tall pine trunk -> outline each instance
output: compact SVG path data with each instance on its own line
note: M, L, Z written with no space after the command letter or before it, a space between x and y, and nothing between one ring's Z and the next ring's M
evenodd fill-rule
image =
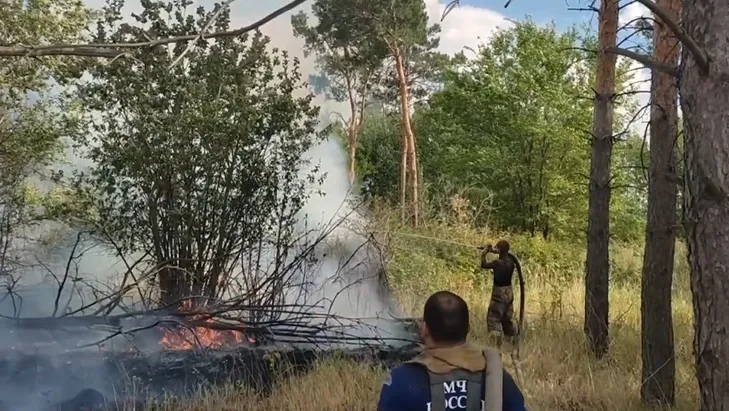
M409 211L413 226L417 226L419 218L418 178L417 161L415 146L415 139L411 124L409 108L409 95L407 81L402 54L398 50L395 54L395 59L400 100L403 152L401 167L401 215L405 220L407 207L407 189L409 185L411 192L411 198Z
M674 262L677 194L676 175L676 143L678 134L677 91L676 80L673 76L654 70L652 74L651 93L651 118L649 180L647 221L641 291L642 376L641 397L646 404L675 404L675 360L671 297ZM678 64L679 45L674 35L667 26L657 20L654 26L653 53L654 60L674 66ZM668 12L674 20L678 20L681 6L680 0L657 0L656 4Z
M608 329L609 303L608 298L609 284L609 234L611 189L610 185L613 136L613 101L615 90L615 77L616 55L608 51L616 45L619 6L617 0L603 0L600 9L596 83L596 94L594 100L594 117L589 192L586 272L585 317L584 330L591 349L597 357L601 357L607 352L609 344Z
M695 0L684 4L682 15L683 30L705 51L708 58L708 71L699 67L696 57L684 47L680 82L681 104L684 119L686 182L684 201L695 323L694 350L702 411L729 410L729 3L725 0Z
M354 185L356 178L356 152L358 141L358 131L352 127L354 125L350 125L347 132L347 136L348 142L347 146L348 154L348 176L350 185Z
M363 120L364 114L364 104L359 111L356 103L355 94L350 81L347 80L348 95L350 107L350 118L347 124L347 131L348 167L348 177L351 185L353 186L356 180L356 152L358 145L359 135ZM362 96L360 98L364 99L366 97Z

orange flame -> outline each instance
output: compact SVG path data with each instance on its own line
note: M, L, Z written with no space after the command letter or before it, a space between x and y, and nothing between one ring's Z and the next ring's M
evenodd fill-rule
M255 342L254 337L246 336L242 332L234 330L216 330L201 326L195 327L181 327L174 329L166 329L160 343L166 350L189 350L197 347L208 348L219 348L224 346ZM191 300L184 300L182 306L182 310L191 310ZM199 320L204 319L205 322L213 322L210 318L205 319L204 315L192 316L192 319Z

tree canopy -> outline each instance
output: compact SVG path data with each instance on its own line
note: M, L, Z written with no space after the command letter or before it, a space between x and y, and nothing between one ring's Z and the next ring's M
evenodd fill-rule
M231 273L240 262L241 255L258 249L264 241L275 238L282 254L293 240L294 223L318 176L317 171L304 175L309 165L303 154L320 140L321 132L317 130L319 108L311 104L312 95L304 90L298 61L290 58L287 52L269 48L269 39L258 32L248 37L217 39L215 43L199 42L179 65L169 66L187 45L179 43L172 54L163 48L147 49L133 58L110 64L99 62L88 69L94 79L79 87L83 104L101 118L91 121L91 132L76 141L93 163L90 173L79 177L99 218L94 224L124 253L139 252L150 255L160 271L161 300L168 304L190 295L218 296L227 288ZM107 20L99 24L98 40L133 41L149 36L178 36L196 32L217 10L198 9L195 17L184 17L185 4L147 3L143 12L135 18L136 24L114 25L119 19L118 9L107 9ZM228 30L229 20L227 10L215 22L215 30Z

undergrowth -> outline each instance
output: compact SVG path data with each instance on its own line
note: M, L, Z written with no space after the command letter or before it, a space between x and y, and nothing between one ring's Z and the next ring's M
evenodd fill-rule
M467 300L472 313L470 339L486 344L485 314L491 287L488 275L478 268L478 250L461 245L452 244L445 241L477 245L505 238L511 242L513 252L521 259L527 284L526 320L527 326L523 338L520 365L522 377L520 383L530 410L643 410L639 397L641 381L640 306L640 272L642 264L642 247L634 244L612 244L611 251L610 329L611 347L607 358L598 361L589 355L584 343L583 324L584 300L583 268L585 259L584 248L578 242L548 241L538 238L474 230L466 224L433 224L415 230L394 229L389 239L388 281L394 297L408 315L419 316L425 299L434 291L447 289L455 292ZM275 387L273 394L264 397L240 387L228 387L204 392L192 402L169 403L162 407L163 411L200 410L374 410L386 369L340 360L327 360L306 375L288 380ZM688 269L684 247L680 242L677 246L673 296L676 362L677 410L698 409L697 388L693 372L692 347L692 317ZM513 373L514 362L505 351L505 366Z

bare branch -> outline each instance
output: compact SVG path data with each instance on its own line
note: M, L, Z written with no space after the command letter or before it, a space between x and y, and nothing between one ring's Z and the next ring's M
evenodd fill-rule
M653 0L634 0L638 3L642 4L658 17L675 35L684 46L687 47L696 60L698 64L703 70L707 71L709 67L708 57L706 55L696 42L685 32L681 29L678 23L672 19L670 15L656 4Z
M649 57L626 49L616 47L612 47L607 49L608 52L627 57L638 62L651 69L657 70L672 76L678 78L678 68L674 66L658 62Z
M202 34L189 35L172 37L154 40L150 40L146 42L122 43L74 44L61 44L42 46L32 46L24 45L0 47L0 58L9 57L67 56L106 58L114 58L126 54L123 50L136 49L146 47L152 48L162 45L197 40ZM258 29L267 23L306 2L308 0L294 0L261 19L247 26L234 30L214 32L204 36L206 39L230 37L238 37L245 33Z

